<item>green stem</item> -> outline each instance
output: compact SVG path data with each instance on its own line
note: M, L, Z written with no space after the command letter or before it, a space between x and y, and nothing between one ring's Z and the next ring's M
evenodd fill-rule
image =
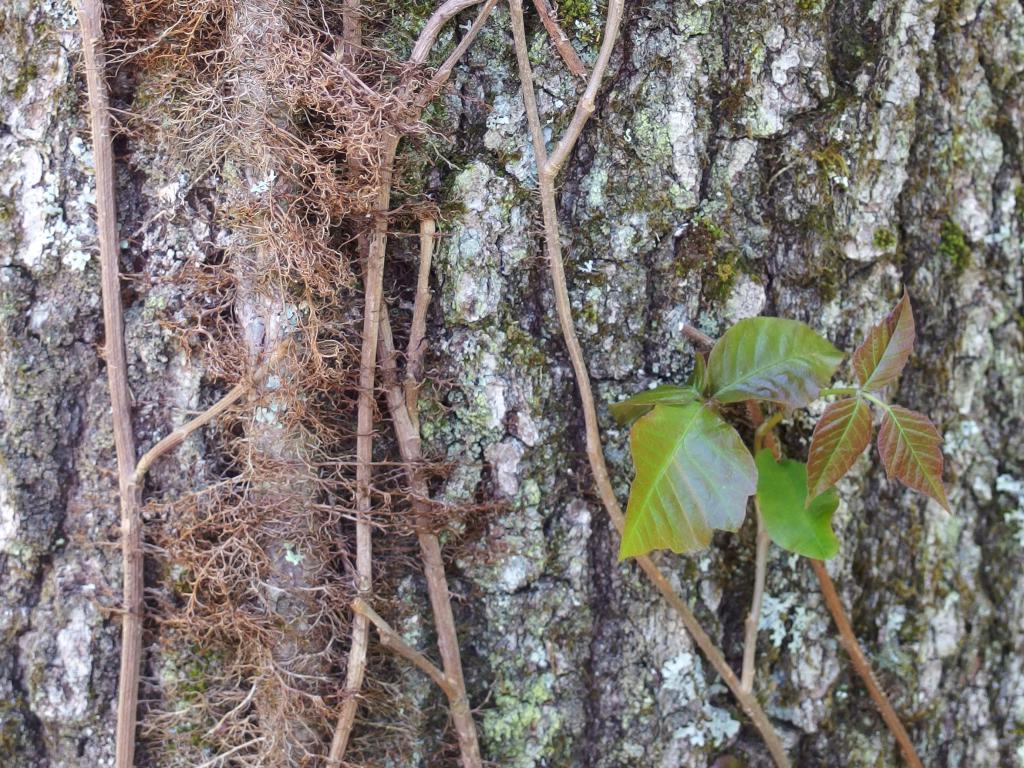
M834 388L827 388L820 390L819 397L835 396L856 395L863 393L859 388L853 387L836 387Z
M868 392L862 390L859 394L868 400L884 410L889 410L889 405L879 397Z
M857 387L836 387L822 389L819 393L819 397L823 398L830 396L851 396L862 397L883 409L888 410L889 406L886 402L876 395Z

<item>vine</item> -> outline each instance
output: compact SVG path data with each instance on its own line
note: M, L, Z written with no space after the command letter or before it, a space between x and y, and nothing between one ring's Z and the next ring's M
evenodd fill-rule
M316 44L296 39L274 3L256 9L228 4L239 39L266 56L254 70L242 68L239 127L256 128L275 140L249 160L244 186L254 190L257 171L283 175L276 189L296 210L254 193L233 202L238 310L267 332L241 352L224 364L237 380L215 404L135 458L119 283L110 117L105 90L101 0L79 0L95 155L106 349L121 502L124 610L116 744L118 768L133 765L142 645L142 488L149 467L199 429L242 405L258 407L282 381L305 393L337 388L329 409L355 392L355 478L325 478L309 452L328 453L331 446L300 444L293 453L266 451L266 426L250 421L247 450L238 452L245 489L228 491L241 510L223 526L268 522L252 511L260 505L286 509L295 497L276 493L262 474L268 467L295 472L292 488L309 514L320 511L322 497L347 494L355 514L354 570L350 584L314 565L307 573L325 582L301 586L331 605L317 615L320 649L305 655L333 660L332 639L343 627L349 637L343 690L328 696L324 661L294 674L318 681L297 692L287 682L268 699L253 668L268 663L279 677L281 648L295 650L270 629L282 616L252 622L269 650L242 665L246 694L210 729L270 700L284 723L300 712L295 732L305 759L318 752L327 716L334 722L326 764L339 767L346 759L367 670L370 626L375 626L382 644L427 675L446 695L464 768L480 768L482 760L465 681L441 548L432 517L417 418L418 391L423 377L430 270L436 227L430 206L419 207L420 250L410 334L401 371L383 288L398 143L418 129L421 113L441 89L489 17L498 0L447 0L432 14L401 67L365 49L359 0L343 2L341 43L335 59ZM572 75L587 79L564 134L548 144L541 124L520 0L509 0L514 48L536 165L545 246L559 324L572 364L584 416L587 456L598 494L620 538L619 558L635 560L680 619L761 735L777 767L790 766L784 745L754 694L756 647L770 543L810 559L844 646L910 765L921 765L906 731L871 671L822 562L839 551L831 520L839 502L835 488L872 439L872 408L882 415L877 446L887 473L949 508L942 480L941 438L926 416L889 402L885 396L911 355L915 332L908 295L852 354L856 386L827 387L843 355L802 322L755 317L730 328L718 342L689 333L711 349L707 360L698 352L691 382L657 388L611 406L613 417L629 426L635 474L625 515L610 482L588 370L574 327L558 223L556 181L592 115L611 61L624 11L624 0L608 0L602 42L589 75L546 0L533 1L554 48ZM401 461L437 634L440 666L405 641L375 609L373 529L381 520L373 474L377 395L380 380ZM715 530L737 531L752 497L757 527L753 600L745 624L743 666L739 677L650 556L655 549L689 552L708 546ZM341 327L348 318L316 316L343 268L328 261L338 251L351 252L363 279L356 382L350 382L324 361L322 327ZM783 458L773 430L791 412L820 397L832 397L812 435L807 464ZM479 6L475 20L437 71L424 74L441 29L461 12ZM319 144L305 143L290 118L265 107L283 94L324 121ZM266 732L221 753L258 764L278 735ZM269 54L279 52L259 37L270 30L272 42L311 67L297 86ZM278 324L290 292L314 298L297 329ZM751 451L731 423L738 404L745 404L754 432ZM287 446L305 435L290 421L271 436ZM340 555L315 530L323 564ZM340 219L349 238L339 245L332 235ZM332 528L338 518L301 523ZM334 166L334 155L347 155L347 167ZM269 555L262 571L281 566ZM337 346L352 341L332 330ZM284 160L275 164L266 158L279 150ZM349 426L331 422L331 435ZM775 409L766 419L760 403Z
M433 222L423 218L422 266L405 389L398 383L382 288L394 163L400 138L417 131L420 112L441 89L486 21L497 0L447 0L426 22L407 62L399 69L361 46L361 9L354 0L345 3L342 15L344 51L337 62L324 55L321 30L300 25L310 38L296 37L278 4L228 5L227 33L203 9L131 3L126 11L135 30L167 24L140 53L161 67L168 59L184 65L165 70L163 87L188 94L184 109L204 109L217 97L228 105L230 128L247 128L262 138L243 159L244 191L229 201L235 235L231 277L200 276L197 288L232 286L253 364L233 353L214 358L241 377L215 405L159 441L135 462L120 295L109 109L105 97L101 0L82 0L80 10L97 168L97 195L108 365L120 478L125 603L116 749L117 768L133 765L142 645L142 485L149 467L188 437L249 398L256 411L241 447L242 475L181 499L174 531L161 531L167 554L196 578L185 619L165 623L203 640L227 634L238 658L222 677L233 688L238 678L256 678L243 697L230 690L199 708L218 718L206 737L238 738L216 758L263 765L272 751L287 764L325 757L329 765L343 762L365 674L368 625L387 626L371 607L373 562L370 527L382 521L372 477L378 337L392 413L406 465L422 560L437 628L445 684L465 768L481 765L434 518L424 512L427 494L413 419L421 366ZM326 447L306 440L296 416L320 417L307 403L332 389L326 407L342 414L349 384L323 354L346 343L326 330L344 326L318 298L337 293L337 267L330 267L329 229L340 212L323 206L323 199L342 204L341 219L358 231L360 216L371 228L348 241L364 246L364 318L357 380L355 483L326 477L310 456ZM347 678L329 754L317 755L325 703L325 667L340 620L336 574L317 569L331 558L325 534L337 523L333 512L316 522L317 496L351 489L356 513L355 579ZM478 17L440 67L424 77L427 59L443 26L463 10L481 4ZM288 115L279 109L283 96L301 104L331 127L306 144ZM219 63L199 74L224 34L231 35L236 71L220 81ZM253 600L279 603L263 616L239 620ZM219 323L204 336L221 335L238 351L238 333ZM338 175L321 157L346 152L350 161ZM173 712L154 718L168 734L182 731ZM218 112L178 113L189 129ZM207 135L229 140L224 123L213 117ZM307 296L305 316L284 298L291 292ZM201 145L218 164L224 150L208 137ZM335 435L345 424L316 422L323 436ZM264 581L280 596L263 601ZM266 722L254 733L253 707ZM286 206L266 194L273 187ZM218 317L204 308L199 317ZM168 131L183 127L171 119ZM316 550L309 567L302 561Z
M596 408L586 363L575 330L562 257L562 250L557 213L555 181L595 109L595 99L608 66L618 33L624 7L623 0L610 0L607 8L604 35L600 49L585 90L578 102L568 127L548 154L540 121L524 27L521 0L510 0L514 43L529 128L537 166L544 236L559 325L571 360L583 411L588 462L601 500L614 526L625 541L627 523L612 486L604 457ZM784 745L755 696L742 685L718 648L697 620L691 608L677 593L655 563L644 553L637 553L637 561L648 578L677 613L685 627L706 657L725 682L761 735L777 766L784 768L790 765Z
M712 349L707 360L698 352L693 377L687 386L661 386L610 406L618 422L630 425L630 441L635 471L619 558L640 557L657 548L687 553L709 546L713 530L736 531L745 518L747 502L753 496L758 529L753 600L747 619L742 684L749 690L753 682L755 653L769 542L810 559L827 605L840 632L840 639L910 767L922 765L901 721L879 685L861 649L822 560L835 556L840 548L830 522L840 500L833 486L846 474L869 445L872 432L871 404L882 413L877 445L887 474L950 509L942 481L941 437L926 415L889 403L883 394L899 377L913 350L915 324L907 293L884 320L872 328L851 356L857 387L826 387L844 356L807 325L791 320L763 317L741 320L716 343L697 337ZM826 407L812 434L807 463L783 458L771 431L794 409L807 407L815 398L840 397ZM725 416L729 404L746 403L755 430L752 455ZM765 420L760 403L771 403L777 410Z

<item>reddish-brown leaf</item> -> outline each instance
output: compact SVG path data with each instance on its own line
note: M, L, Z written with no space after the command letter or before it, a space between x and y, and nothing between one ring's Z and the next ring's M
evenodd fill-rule
M897 379L901 373L912 351L915 338L915 324L908 295L905 291L902 299L884 320L870 330L864 341L855 351L852 358L853 367L858 380L864 389L877 392Z
M808 499L813 499L837 482L847 472L869 443L872 429L870 405L859 397L841 399L829 405L814 429L808 454L807 475Z
M943 459L941 451L942 438L927 416L900 406L892 405L887 407L882 419L877 441L878 448L888 476L897 478L909 487L924 493L937 501L949 511L949 506L942 480Z

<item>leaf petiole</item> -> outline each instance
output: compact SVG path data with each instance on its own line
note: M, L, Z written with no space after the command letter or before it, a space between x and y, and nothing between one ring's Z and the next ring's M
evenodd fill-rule
M833 388L825 388L819 391L819 397L836 396L854 396L860 394L861 390L856 387L835 387Z
M886 410L889 409L889 405L882 399L876 395L859 387L834 387L832 388L825 388L819 391L819 398L831 396L845 396L862 397L873 403L879 407Z
M866 391L860 390L859 394L882 409L888 411L890 408L889 404L876 395Z

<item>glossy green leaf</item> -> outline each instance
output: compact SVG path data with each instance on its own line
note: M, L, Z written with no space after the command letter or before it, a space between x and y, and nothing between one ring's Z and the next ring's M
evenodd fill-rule
M655 549L668 549L682 553L705 547L710 543L713 530L736 530L744 519L747 500L756 490L756 471L753 459L735 430L704 404L694 402L682 407L658 405L634 423L631 433L631 448L636 474L631 488L623 537L619 554L620 559L638 556Z
M839 543L832 529L831 520L839 502L839 496L835 489L831 489L807 502L807 467L801 462L790 460L776 461L768 449L757 452L756 463L758 472L757 502L766 530L772 541L785 550L808 557L822 560L830 558L838 552Z
M719 402L730 403L753 399L776 402L790 408L802 407L814 399L821 387L828 383L842 359L842 354L829 342L804 323L778 318L758 317L742 320L727 331L714 347L708 362L710 390Z
M877 440L877 446L888 476L899 480L909 487L930 496L949 511L949 504L942 481L943 461L941 450L942 437L926 415L895 405L889 405L884 412Z
M872 427L871 411L868 403L859 397L840 399L829 405L818 422L812 435L807 462L807 494L813 498L835 484L848 471L870 442Z
M699 392L691 386L683 387L664 385L640 393L625 400L610 405L609 410L614 419L620 424L627 425L639 418L652 409L656 404L671 405L687 405L699 399Z
M870 391L878 391L898 379L912 351L916 333L913 315L908 295L905 291L902 299L884 320L870 330L864 341L855 351L852 357L852 363L855 374L862 387Z

